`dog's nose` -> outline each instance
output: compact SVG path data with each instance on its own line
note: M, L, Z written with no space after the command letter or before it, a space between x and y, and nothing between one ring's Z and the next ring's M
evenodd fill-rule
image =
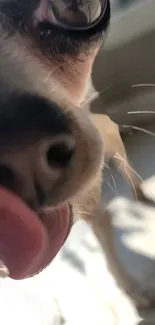
M34 207L43 204L46 200L47 193L53 193L53 189L56 185L61 183L62 179L64 179L65 175L69 174L73 159L75 151L75 141L71 135L62 135L58 137L45 138L32 145L28 146L22 150L18 150L10 153L3 156L3 159L0 159L0 184L8 188L17 193L27 201L33 201L32 206ZM55 192L52 196L52 199L55 200L58 198L54 198ZM32 200L34 197L37 201Z
M0 184L19 192L18 187L20 187L23 192L22 196L25 197L31 192L32 184L38 183L45 192L52 189L59 182L64 178L66 173L68 174L75 155L75 141L72 129L72 122L62 109L55 104L43 98L32 96L21 96L21 99L19 96L7 102L7 107L10 112L13 112L10 119L6 116L0 123Z

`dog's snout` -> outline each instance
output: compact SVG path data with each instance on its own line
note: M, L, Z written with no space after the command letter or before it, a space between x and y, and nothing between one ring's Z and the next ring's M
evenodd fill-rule
M0 128L0 184L10 189L26 201L32 208L37 209L44 205L49 204L54 206L75 195L82 188L82 184L93 178L100 165L102 153L100 139L89 118L82 110L79 114L76 109L68 104L67 108L65 103L58 104L43 97L30 94L22 94L18 93L11 96L5 101L1 111Z
M60 184L72 168L75 152L76 144L76 140L72 130L72 122L71 120L62 108L46 99L38 96L34 96L26 94L17 95L7 100L3 116L3 120L0 121L0 149L1 153L0 160L0 185L3 185L18 193L22 192L22 197L33 196L34 189L37 183L43 190L43 193L51 192L58 183Z

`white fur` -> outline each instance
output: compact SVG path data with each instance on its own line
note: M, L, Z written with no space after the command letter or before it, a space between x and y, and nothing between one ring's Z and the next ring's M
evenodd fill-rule
M1 310L0 317L3 321L3 325L63 325L61 324L70 325L104 325L102 324L111 325L137 325L137 315L135 309L129 301L117 288L106 267L106 263L100 250L99 245L93 235L90 228L83 221L79 221L73 228L71 234L62 250L53 263L39 275L33 278L22 281L15 281L8 279L1 280L0 285L0 300ZM67 252L71 252L77 259L83 263L85 270L85 274L83 274L64 256ZM61 320L64 319L64 324Z

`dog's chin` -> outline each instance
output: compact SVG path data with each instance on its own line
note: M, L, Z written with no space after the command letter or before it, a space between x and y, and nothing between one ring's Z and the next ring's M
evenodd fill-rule
M0 259L8 269L9 276L14 279L22 279L33 276L38 273L50 264L50 263L59 251L66 239L70 231L72 224L72 209L70 204L66 203L60 206L54 208L47 207L49 208L44 207L40 208L38 212L35 212L29 208L23 200L19 197L5 188L1 187L0 192Z

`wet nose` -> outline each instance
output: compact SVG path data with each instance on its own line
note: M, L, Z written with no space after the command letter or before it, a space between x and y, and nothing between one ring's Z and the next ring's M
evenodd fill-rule
M23 101L19 101L19 96L17 101L12 101L16 109L15 113L11 115L11 121L6 118L2 127L0 122L0 139L5 139L5 144L0 145L1 156L0 157L0 184L16 189L17 180L19 180L22 188L27 188L26 192L28 192L29 184L34 183L34 178L46 190L52 188L54 182L58 181L64 174L66 170L68 171L74 156L75 150L75 140L71 128L71 123L60 107L44 99L32 98L25 97ZM12 107L12 103L10 101L9 106L10 112ZM7 142L7 148L5 147Z
M4 156L2 160L0 160L0 185L2 185L9 189L10 189L29 201L29 198L37 198L37 204L42 205L46 199L47 193L53 193L53 189L57 184L61 184L62 179L64 179L65 175L70 173L70 165L71 167L75 151L75 144L74 140L71 135L61 135L58 137L54 136L54 137L42 139L35 144L29 146L25 149L12 152ZM58 199L54 197L57 193L53 194L53 200ZM34 206L34 203L31 205Z

